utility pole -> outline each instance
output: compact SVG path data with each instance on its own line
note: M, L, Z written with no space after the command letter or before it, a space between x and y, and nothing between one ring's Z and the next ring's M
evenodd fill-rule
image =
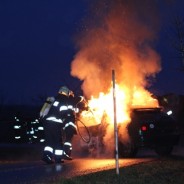
M113 108L114 112L114 131L115 147L115 154L116 170L116 174L119 175L119 162L118 147L118 131L117 122L116 107L116 100L115 85L115 72L116 71L112 70L112 74L113 90L113 98L114 110Z

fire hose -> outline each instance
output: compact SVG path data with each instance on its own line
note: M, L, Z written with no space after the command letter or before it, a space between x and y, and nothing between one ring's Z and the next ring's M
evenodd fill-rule
M77 128L78 133L81 138L85 143L89 143L91 139L91 135L88 128L84 123L85 122L83 122L78 118L76 116L76 120L75 120ZM87 101L83 102L86 104L87 110L87 111L91 112L93 116L94 116L94 115L93 111L89 108ZM88 135L86 136L87 135L84 136L82 135L82 129L86 131L83 131L84 132ZM79 126L79 123L82 124L82 127Z
M81 120L77 118L76 121L76 122L78 133L81 138L85 143L89 143L91 139L91 135L88 128ZM87 136L83 136L82 133L82 132L81 128L84 128L86 133L87 133ZM79 127L79 121L83 126L83 127Z

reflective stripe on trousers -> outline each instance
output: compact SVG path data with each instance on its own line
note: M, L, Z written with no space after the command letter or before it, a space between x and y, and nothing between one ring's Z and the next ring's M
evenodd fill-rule
M48 151L52 153L53 153L53 148L49 146L46 146L44 149L44 151Z
M66 142L65 141L64 146L70 146L72 149L72 144L70 142Z
M63 129L68 128L66 127L71 126L75 128L76 130L77 128L77 126L72 122L68 122L70 123L66 123Z

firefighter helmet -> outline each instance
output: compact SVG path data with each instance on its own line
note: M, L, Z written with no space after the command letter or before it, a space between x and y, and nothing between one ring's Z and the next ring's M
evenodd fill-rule
M63 86L59 89L58 93L68 96L70 95L70 90L67 88L69 87Z

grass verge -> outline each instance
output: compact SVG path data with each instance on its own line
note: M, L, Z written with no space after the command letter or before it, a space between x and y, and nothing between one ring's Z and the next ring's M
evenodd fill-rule
M116 174L116 169L100 172L94 173L87 175L76 177L69 179L62 179L56 184L113 184L147 184L183 184L184 180L184 158L176 158L172 157L174 158L166 158L154 161L130 166L121 168L119 170L119 175Z

